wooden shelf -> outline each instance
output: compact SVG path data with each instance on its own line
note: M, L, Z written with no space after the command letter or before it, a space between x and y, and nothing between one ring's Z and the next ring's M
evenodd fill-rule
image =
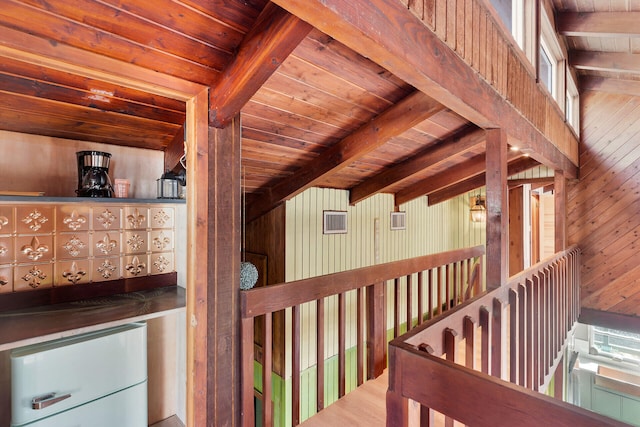
M155 204L185 204L187 199L181 199L153 198L147 199L125 198L109 198L87 197L59 197L37 196L0 196L0 202L4 202L47 203L51 202L60 203L99 203L122 204Z
M52 305L0 313L0 351L101 329L131 322L145 320L184 310L186 303L185 290L177 285L164 287Z

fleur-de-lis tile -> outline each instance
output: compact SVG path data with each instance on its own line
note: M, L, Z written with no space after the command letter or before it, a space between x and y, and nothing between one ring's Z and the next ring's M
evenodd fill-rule
M87 274L85 270L79 269L75 261L71 265L69 270L62 271L62 277L67 279L70 282L75 285Z
M5 256L7 254L9 250L6 246L0 245L0 257Z
M35 289L41 285L42 281L47 278L46 274L36 266L33 266L21 279L26 282L27 282L29 286Z
M87 222L87 218L83 215L79 215L77 211L73 210L70 215L63 219L63 223L68 226L69 229L73 230L77 230L81 227Z
M0 230L1 230L9 224L9 219L5 216L0 216Z
M0 287L4 287L4 286L8 285L8 278L4 277L5 276L0 276Z
M125 268L128 272L134 276L136 276L142 273L146 268L146 264L143 262L141 262L137 256L134 256L129 264L126 265Z
M160 210L155 214L153 218L155 222L156 222L161 226L162 226L170 220L171 218L164 210Z
M80 253L81 249L87 246L81 239L74 235L62 246L68 252L71 257L77 257Z
M105 229L109 229L113 223L117 218L109 209L105 209L103 212L98 215L96 219L98 223L100 223Z
M138 209L136 208L133 213L127 216L127 220L131 228L140 228L145 220L146 220L146 217L140 213Z
M153 263L158 272L162 273L163 272L169 267L170 263L170 262L167 258L162 255L159 255Z
M127 240L127 244L130 250L135 251L137 251L141 249L144 244L144 240L141 235L136 234L132 234Z
M22 246L21 251L24 254L32 261L36 261L41 258L44 254L48 252L49 249L47 245L42 245L36 235L32 239L30 244Z
M113 274L116 271L117 267L109 260L104 260L97 268L97 272L105 279L109 279Z
M96 246L100 252L106 255L107 254L111 253L113 250L117 245L117 241L115 240L110 239L108 232L102 239L96 242Z
M30 213L26 217L22 219L22 222L26 224L33 232L37 231L41 228L43 224L49 220L41 212L35 209Z
M164 250L170 243L170 239L162 233L161 232L158 236L153 239L153 245L159 250Z

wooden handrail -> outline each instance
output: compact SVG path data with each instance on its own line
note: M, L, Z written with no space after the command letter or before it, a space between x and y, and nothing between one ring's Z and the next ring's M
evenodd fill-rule
M242 349L242 425L254 426L254 318L264 318L263 341L262 402L271 402L271 374L272 350L271 345L272 313L291 308L291 324L286 326L290 329L291 349L292 424L296 425L301 421L300 406L301 372L302 304L309 303L315 304L316 319L304 319L306 329L315 327L316 347L316 411L324 409L325 320L337 322L338 351L337 356L338 377L337 381L338 397L345 395L346 370L347 293L353 291L349 310L355 311L355 325L348 326L355 336L356 363L355 376L357 385L382 373L386 365L387 318L394 319L394 337L449 309L482 289L482 259L484 247L478 246L399 261L254 289L240 292ZM269 404L263 404L262 424L267 426L273 423L273 412ZM325 309L325 298L337 295L337 308L330 310Z
M484 252L483 245L470 248L450 251L350 270L342 272L253 289L241 292L241 317L246 318L256 317L263 314L275 312L287 308L356 289L376 283L380 283L458 261L482 256Z
M540 394L536 391L545 390L562 359L567 335L579 317L579 249L574 246L510 278L505 285L470 300L448 312L445 316L435 318L392 341L389 348L389 389L387 395L387 426L407 426L409 413L415 418L432 417L433 410L443 413L450 425L453 419L473 426L513 425L533 426L543 425L620 426L625 425ZM422 411L409 411L409 399L422 404ZM466 357L461 361L458 353L463 340ZM481 333L480 346L476 345L476 333ZM509 367L503 358L504 353L510 356ZM419 424L423 419L412 419ZM479 355L480 363L475 363Z

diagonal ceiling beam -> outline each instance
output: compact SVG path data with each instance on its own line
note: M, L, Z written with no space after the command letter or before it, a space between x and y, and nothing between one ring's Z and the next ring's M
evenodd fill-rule
M573 177L577 177L577 166L566 156L543 134L504 98L454 51L406 7L406 1L384 0L271 0L292 13L364 56L369 58L419 90L427 94L481 128L503 128L509 136L520 142L522 148L542 162Z
M448 139L430 147L407 160L361 183L350 190L350 204L353 205L367 198L385 190L388 187L441 162L447 160L448 157L469 149L485 141L485 131L475 128L467 128L462 131L457 133Z
M395 194L395 205L398 206L417 198L435 191L458 183L468 179L476 175L483 174L486 168L485 155L481 154L474 157L459 164L454 167L424 179L400 191ZM511 160L521 155L521 153L510 151L508 155L508 160Z
M564 12L557 15L556 25L559 33L566 36L603 37L628 36L640 37L640 26L637 25L640 20L640 12L634 12L626 11L624 12Z
M615 72L623 72L636 74L640 73L640 54L613 52L576 51L575 51L571 51L569 57L569 64L577 69L584 70Z
M640 96L640 81L634 80L630 80L592 76L580 76L580 90L585 92L589 90L620 94L636 96Z
M247 33L240 46L237 53L212 86L210 94L210 104L209 121L212 126L223 128L234 117L239 113L242 108L308 34L313 27L272 3L268 3L258 18L253 28Z
M484 172L455 184L427 194L429 206L445 201L481 187L486 184L486 176ZM512 175L523 172L540 164L532 157L523 156L513 160L508 163L508 175Z
M277 205L311 187L331 174L338 172L381 146L391 138L399 135L430 117L443 110L443 106L419 91L415 91L404 99L392 106L339 142L326 150L317 158L300 168L297 172L275 184L265 196L247 206L246 217L248 222L271 210Z

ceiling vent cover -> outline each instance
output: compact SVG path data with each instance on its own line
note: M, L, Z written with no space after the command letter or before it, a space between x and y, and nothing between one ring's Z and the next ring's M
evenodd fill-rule
M406 212L391 212L391 230L402 230L406 229Z
M342 234L347 233L347 211L323 211L324 216L323 227L323 234Z

